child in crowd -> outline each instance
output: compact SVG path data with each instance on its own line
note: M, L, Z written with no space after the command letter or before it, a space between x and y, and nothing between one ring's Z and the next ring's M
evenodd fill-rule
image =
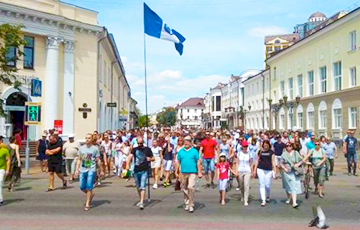
M227 160L226 155L225 153L221 153L219 157L219 161L216 166L218 178L218 187L220 195L220 199L221 205L225 205L225 203L226 191L229 178L229 171L235 175L236 177L237 175L237 173L233 170L232 170L230 165L228 161Z

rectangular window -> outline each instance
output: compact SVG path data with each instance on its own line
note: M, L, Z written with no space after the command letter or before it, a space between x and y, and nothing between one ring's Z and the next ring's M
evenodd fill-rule
M272 51L272 47L267 47L267 52L271 52Z
M327 91L327 79L326 70L326 66L322 67L320 69L320 87L321 87L320 89L321 93L326 93Z
M350 87L352 87L356 86L356 67L353 67L349 69L350 81Z
M315 95L314 94L314 73L313 71L309 71L308 73L308 77L309 91L309 96Z
M198 116L195 116L195 120L198 120Z
M355 50L356 50L356 31L353 31L349 33L349 49L350 51Z
M298 96L303 97L303 77L302 75L298 75L297 80L298 78Z
M314 112L312 111L313 112L308 112L308 128L310 129L314 129Z
M215 100L213 95L212 99L212 103L211 101L212 105L212 111L216 110L215 109Z
M25 46L24 47L24 58L23 67L26 69L34 69L34 37L25 36L24 39L26 42Z
M187 109L187 113L189 113L189 109Z
M349 128L357 128L357 109L356 107L353 107L349 108Z
M298 113L297 120L297 126L301 128L303 127L303 113L301 112L302 113Z
M281 50L281 47L277 46L275 46L275 52L277 52Z
M221 111L221 96L216 96L216 111Z
M281 97L284 97L285 95L285 88L284 81L281 81L280 83L280 87Z
M195 109L195 113L197 113L197 109Z
M7 66L12 67L16 67L16 48L11 46L10 46L8 51L6 55L7 65Z
M341 90L342 88L342 77L341 62L337 62L333 64L333 66L334 72L333 70L334 76L334 90L337 91Z
M294 98L293 87L293 78L289 78L289 95L290 99L293 99Z
M342 109L335 109L333 110L334 118L334 124L333 128L338 129L342 128Z
M319 113L319 128L322 129L326 129L327 115L327 110L320 110Z

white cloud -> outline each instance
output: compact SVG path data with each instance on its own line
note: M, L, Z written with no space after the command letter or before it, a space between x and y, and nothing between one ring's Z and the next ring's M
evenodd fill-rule
M263 38L268 35L289 34L287 33L289 33L287 29L282 27L276 26L267 26L263 27L255 27L247 31L247 34L252 37Z

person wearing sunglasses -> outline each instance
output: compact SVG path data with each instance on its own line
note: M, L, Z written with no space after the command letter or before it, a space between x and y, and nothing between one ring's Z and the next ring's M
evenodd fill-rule
M295 173L296 169L300 167L303 162L299 152L295 150L293 144L287 143L281 157L280 166L282 170L282 178L283 188L285 189L287 197L286 204L290 204L292 199L292 204L293 208L297 208L299 206L297 203L297 195L302 193L301 186L300 175Z
M325 150L320 146L320 142L319 140L315 140L315 149L310 150L308 154L305 157L303 161L307 161L310 157L313 167L314 171L314 176L315 192L318 191L320 199L324 197L324 186L325 180L326 166L326 162L327 158Z

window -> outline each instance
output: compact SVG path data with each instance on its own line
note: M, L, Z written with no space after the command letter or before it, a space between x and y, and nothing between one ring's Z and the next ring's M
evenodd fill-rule
M275 40L275 44L280 44L280 40Z
M291 129L294 127L293 118L293 114L292 113L288 113L288 122L289 120L288 124L288 128Z
M297 115L297 126L301 128L303 127L303 112L299 112Z
M195 120L198 120L198 116L195 116Z
M212 102L212 111L216 110L215 109L215 98L213 95L212 100L211 104Z
M312 111L310 112L308 112L308 127L309 129L313 129L314 127L314 112Z
M355 107L350 107L349 110L349 128L357 128L357 108Z
M356 31L353 31L349 33L349 49L350 51L355 50L356 50Z
M327 113L327 111L326 110L323 110L319 111L319 128L322 129L326 129Z
M320 92L322 93L326 93L327 91L327 81L326 70L326 66L322 67L320 69Z
M216 111L221 111L221 96L216 96Z
M280 117L280 129L284 129L285 125L285 114L281 114Z
M34 37L25 36L24 39L26 42L25 46L24 47L24 58L23 67L26 69L34 69Z
M191 110L187 109L187 113L191 112L189 111Z
M195 109L195 113L197 113L197 109Z
M7 62L7 66L12 67L16 67L16 48L11 46L10 46L8 51L6 55Z
M314 94L314 77L313 73L314 73L313 71L309 71L308 73L308 77L309 91L309 96L315 95Z
M190 116L187 116L187 119L190 119Z
M279 46L275 46L275 52L277 52L281 50L281 47Z
M303 97L303 79L302 75L298 75L297 77L298 83L298 96Z
M293 89L293 78L289 78L289 95L290 99L293 99L294 98Z
M334 74L334 90L337 91L341 90L342 88L342 84L341 86L342 81L342 77L341 74L342 76L341 66L341 62L337 62L333 64L334 72L333 70Z
M333 110L334 116L334 127L332 127L336 129L340 128L338 129L342 128L342 109L338 108L340 109L335 109Z
M267 52L271 52L272 51L272 47L267 47Z
M284 81L281 81L280 83L280 87L281 97L284 97L285 95L285 91L284 93L285 90Z
M352 87L356 86L356 67L353 67L349 69L350 81L350 87Z

